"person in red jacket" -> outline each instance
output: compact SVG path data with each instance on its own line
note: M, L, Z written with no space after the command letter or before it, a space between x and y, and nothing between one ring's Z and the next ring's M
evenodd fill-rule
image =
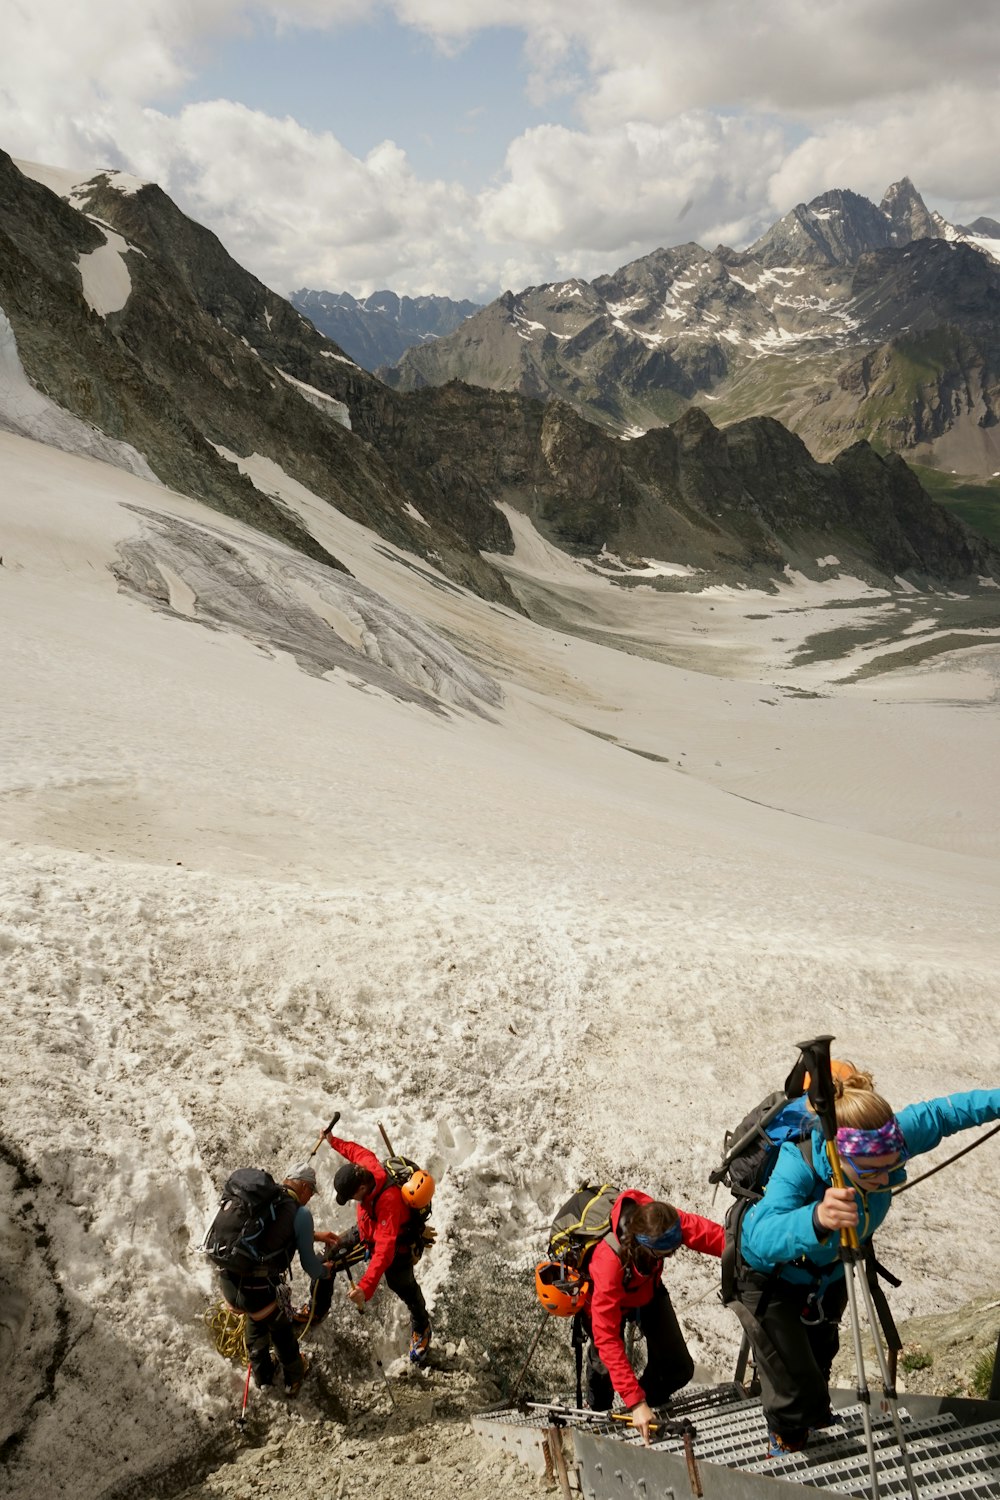
M677 1209L634 1189L621 1192L610 1214L611 1230L593 1251L586 1271L591 1287L584 1310L585 1330L590 1337L587 1359L588 1405L597 1411L611 1408L615 1389L631 1413L633 1424L648 1445L653 1406L662 1404L692 1379L694 1365L667 1291L662 1282L663 1262L683 1247L720 1258L724 1245L724 1228L713 1221ZM638 1379L628 1359L623 1336L627 1313L634 1308L646 1343L648 1363Z
M360 1310L371 1299L383 1275L388 1286L407 1306L411 1323L410 1360L417 1365L425 1364L431 1340L431 1326L423 1296L413 1273L420 1222L407 1206L399 1187L388 1184L386 1173L373 1152L356 1143L327 1134L329 1146L346 1159L333 1177L337 1205L356 1200L357 1227L346 1235L333 1237L331 1244L345 1249L359 1240L366 1246L368 1266L358 1283L349 1288L347 1296Z

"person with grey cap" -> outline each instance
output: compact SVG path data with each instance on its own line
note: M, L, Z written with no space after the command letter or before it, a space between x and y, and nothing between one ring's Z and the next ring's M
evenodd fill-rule
M308 1204L318 1189L315 1170L308 1161L291 1169L282 1181L283 1194L274 1201L268 1232L272 1243L266 1263L241 1265L238 1255L227 1266L218 1266L223 1297L231 1308L246 1315L246 1344L256 1386L264 1388L273 1387L275 1370L272 1348L280 1363L286 1394L296 1396L309 1366L299 1350L295 1327L278 1292L296 1253L305 1272L314 1280L328 1280L332 1273L330 1265L315 1254L314 1241L327 1239L325 1233L316 1231Z

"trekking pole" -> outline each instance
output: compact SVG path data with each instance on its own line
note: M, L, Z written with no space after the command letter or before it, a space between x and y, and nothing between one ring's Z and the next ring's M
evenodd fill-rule
M387 1390L394 1413L397 1409L397 1406L388 1377L381 1359L377 1354L374 1355L375 1361L381 1373ZM350 1283L353 1289L355 1283L350 1266L344 1266ZM358 1306L357 1311L359 1316L363 1316L363 1308Z
M821 1125L834 1184L839 1190L848 1187L836 1142L836 1113L830 1059L831 1035L824 1035L799 1045L802 1057L810 1074L809 1097ZM871 1400L866 1378L855 1274L862 1254L856 1229L852 1227L840 1230L840 1256L844 1269L856 1363L859 1401L861 1405L873 1500L879 1500L879 1487L872 1426ZM899 1414L897 1396L880 1338L872 1295L866 1276L860 1278L865 1306L883 1384L885 1403L889 1409L912 1500L918 1500L918 1493Z
M340 1119L340 1111L336 1111L330 1122L313 1147L309 1154L310 1159L315 1155L326 1138Z
M549 1319L549 1314L547 1310L543 1310L541 1321L537 1328L523 1363L516 1377L508 1396L508 1402L512 1404L524 1378L538 1345L542 1333Z
M242 1434L245 1427L246 1415L251 1374L251 1366L248 1359L248 1364L246 1378L244 1386L241 1412L236 1424Z

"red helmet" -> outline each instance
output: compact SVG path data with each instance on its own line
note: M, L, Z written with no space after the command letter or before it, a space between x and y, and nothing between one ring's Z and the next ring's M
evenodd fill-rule
M578 1271L557 1261L544 1261L537 1265L535 1274L536 1294L543 1307L551 1314L564 1317L575 1315L582 1305L589 1291L589 1284Z
M401 1192L406 1203L412 1208L419 1210L426 1208L430 1204L435 1188L435 1181L429 1173L421 1169L417 1169L402 1187Z

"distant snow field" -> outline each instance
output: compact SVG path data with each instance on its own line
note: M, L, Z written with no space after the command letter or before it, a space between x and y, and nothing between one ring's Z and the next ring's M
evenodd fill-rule
M1000 893L996 642L871 680L840 681L847 667L871 661L891 596L840 576L813 583L792 572L770 595L732 588L693 594L626 588L560 552L514 511L515 555L494 559L543 625L477 599L339 514L262 457L237 460L260 489L279 496L352 571L339 576L137 475L60 450L92 441L26 396L6 322L0 324L0 371L9 431L0 432L0 631L4 644L4 712L0 719L0 939L6 1007L2 1071L0 1344L9 1495L162 1493L141 1476L205 1454L232 1430L241 1377L216 1354L201 1322L213 1285L198 1247L227 1171L254 1162L280 1173L307 1152L335 1108L344 1133L378 1147L377 1123L436 1175L438 1243L419 1271L444 1346L451 1315L499 1254L519 1263L541 1252L552 1208L584 1175L640 1186L702 1213L722 1215L707 1183L723 1131L784 1078L799 1038L828 1030L897 1103L1000 1081L996 912ZM879 1254L904 1282L891 1296L896 1317L953 1307L981 1291L1000 1203L1000 1158L992 1145L899 1202ZM668 1277L696 1358L720 1377L730 1373L739 1335L703 1259L678 1257ZM318 1387L268 1420L294 1444L327 1430L317 1391L337 1373L346 1312L315 1341ZM470 1479L471 1445L447 1485L426 1465L428 1495L531 1493L501 1469ZM403 1345L403 1324L383 1292L373 1339L388 1363ZM332 1195L333 1156L322 1148L317 1219L346 1227ZM806 648L832 621L859 641L836 661ZM685 571L683 558L643 564L651 572ZM365 1493L393 1494L391 1465ZM441 1452L467 1441L443 1427ZM364 1462L381 1460L376 1427Z

